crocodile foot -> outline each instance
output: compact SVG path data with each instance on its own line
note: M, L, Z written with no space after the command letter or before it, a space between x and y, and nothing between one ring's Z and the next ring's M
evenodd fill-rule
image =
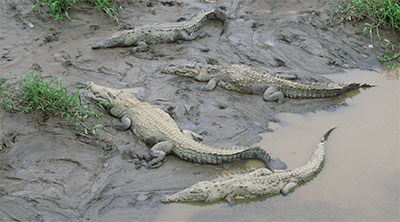
M191 138L197 141L203 141L203 137L200 135L190 130L182 130L182 133L190 138Z

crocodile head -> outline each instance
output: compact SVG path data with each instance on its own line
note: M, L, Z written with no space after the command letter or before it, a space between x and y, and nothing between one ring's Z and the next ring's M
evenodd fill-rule
M182 76L186 77L190 77L195 79L199 81L207 81L214 77L215 76L215 72L213 72L212 66L204 65L192 64L188 64L186 65L182 65L174 66L176 65L171 65L167 67L162 70L162 73L169 74L173 74Z
M88 96L92 99L100 103L104 106L104 105L108 108L112 108L111 113L114 116L120 117L125 111L126 107L141 102L132 94L125 92L122 90L115 89L102 86L95 84L92 82L88 82L87 86L90 91Z
M160 201L164 203L172 202L189 201L210 201L219 200L214 197L212 190L214 185L215 184L211 181L201 181L183 190L171 195L166 195L162 196Z
M134 30L129 30L127 31L120 31L114 34L113 36L102 41L94 44L93 46L92 44L92 49L109 48L122 47L127 46L136 45L136 42L134 38L129 38L129 35L133 35Z
M89 97L94 100L100 102L110 103L110 104L114 105L116 101L116 98L123 92L120 90L114 89L106 87L101 86L93 83L94 82L88 82L87 86L91 93L89 93Z

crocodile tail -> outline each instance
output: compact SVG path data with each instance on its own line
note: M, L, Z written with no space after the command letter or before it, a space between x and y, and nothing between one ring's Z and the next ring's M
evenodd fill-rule
M363 88L368 88L373 87L373 85L365 84L355 83L351 83L349 84L340 84L338 85L342 87L340 88L334 89L333 97L334 96L335 96L349 91L358 89Z
M325 160L325 144L333 130L337 127L333 127L325 133L318 143L310 160L303 166L298 168L293 171L296 174L301 178L303 182L306 182L310 180L315 176L322 170Z
M283 88L283 92L287 97L292 98L325 98L337 96L346 92L357 89L362 88L366 88L373 87L372 85L366 84L355 83L352 83L348 84L339 84L334 87L333 87L328 84L325 86L321 87L321 85L313 85L298 89L291 87L285 87Z
M213 13L214 19L217 19L222 22L224 26L222 31L221 31L220 35L221 37L226 30L227 30L228 22L227 16L221 9L217 8L215 8Z
M260 160L264 162L266 166L268 166L270 162L271 158L269 154L264 150L259 147L253 147L255 148L250 148L242 152L242 159L256 159Z
M344 85L339 84L339 87L331 88L329 88L325 90L318 90L316 91L317 95L317 97L321 98L338 96L339 95L349 91L358 89L360 88L360 84L358 83L352 83L348 84L342 84Z

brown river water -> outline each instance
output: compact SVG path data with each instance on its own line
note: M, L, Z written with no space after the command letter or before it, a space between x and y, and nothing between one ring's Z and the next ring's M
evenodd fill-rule
M307 162L317 141L328 128L337 127L327 143L327 159L323 171L315 178L286 197L276 196L271 198L238 202L235 206L231 207L225 202L209 204L187 204L177 203L162 205L156 210L149 214L150 209L137 209L141 217L136 217L138 221L273 221L399 221L399 194L400 184L399 180L400 170L399 142L400 128L400 83L399 78L400 70L383 71L379 73L367 71L356 70L327 76L335 81L352 82L365 82L376 85L377 87L350 93L345 101L346 105L324 111L320 111L304 114L283 113L279 115L280 122L271 126L274 132L264 133L258 145L270 151L274 156L278 156L288 164L288 168L296 168ZM103 221L109 221L114 218L125 219L132 218L132 209L114 211L109 215L103 215ZM248 167L263 167L258 161L248 161L243 164ZM232 169L224 173L232 173Z

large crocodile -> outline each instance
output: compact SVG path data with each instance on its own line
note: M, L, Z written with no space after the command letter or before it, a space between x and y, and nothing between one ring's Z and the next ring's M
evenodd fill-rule
M217 19L224 23L224 31L225 29L227 20L224 12L217 8L206 10L200 12L187 21L175 22L176 23L151 24L139 26L129 30L125 30L114 33L111 37L93 45L91 49L107 48L131 46L136 46L134 51L139 52L148 50L148 44L171 43L180 40L195 40L198 36L198 32L195 32L210 19Z
M224 66L193 64L187 64L189 65L175 66L172 65L162 70L163 73L170 74L174 74L193 78L198 81L209 81L206 86L201 88L202 90L209 91L213 90L217 85L225 89L247 94L262 94L265 101L275 101L282 102L284 97L304 99L309 98L323 98L336 96L353 89L357 89L361 87L370 87L366 84L352 83L348 84L328 83L301 83L290 80L269 74L270 73L246 65L236 64Z
M317 145L313 155L306 165L292 170L277 170L272 172L268 169L264 168L257 169L246 173L233 175L227 178L218 178L211 181L205 181L199 182L181 191L171 195L165 195L161 197L161 202L198 201L204 201L208 202L222 200L228 201L228 203L233 204L235 199L241 199L254 198L264 196L269 196L281 194L286 195L299 186L310 180L320 172L324 164L325 158L325 142L334 128L332 128L324 135Z
M112 108L110 110L111 115L121 119L122 125L125 129L131 129L134 134L146 143L152 147L150 152L153 158L147 165L153 168L161 165L163 160L167 154L174 154L180 158L190 161L205 164L218 164L235 161L243 159L258 159L262 161L271 169L285 169L287 165L276 159L272 160L268 153L258 147L252 147L236 146L215 148L196 141L193 137L197 138L196 134L190 131L181 131L173 119L167 113L160 109L152 106L148 103L139 101L133 94L127 93L121 90L109 88L97 85L93 83L88 83L88 87L91 92L89 95L94 100L111 104Z

